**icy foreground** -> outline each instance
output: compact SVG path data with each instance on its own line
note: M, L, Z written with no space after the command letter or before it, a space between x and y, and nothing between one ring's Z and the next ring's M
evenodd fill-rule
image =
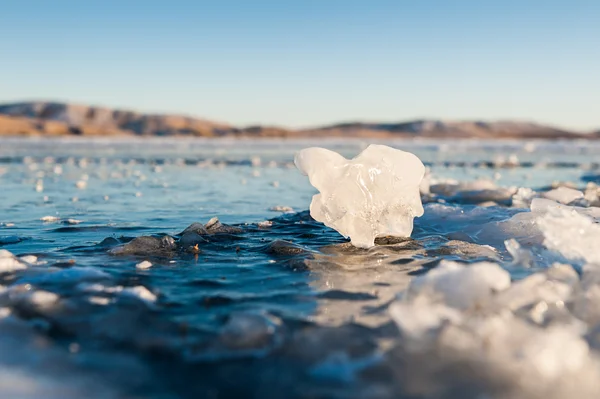
M315 191L289 160L308 143L277 142L258 156L249 142L226 149L204 142L194 145L164 141L154 151L122 143L103 152L70 141L60 147L50 142L35 153L29 146L16 153L5 142L0 145L0 304L0 398L225 397L345 398L392 399L407 398L510 399L600 398L600 276L598 243L600 239L600 146L537 143L492 145L477 143L402 143L402 148L418 155L428 169L419 187L424 215L415 219L411 237L379 237L371 249L356 248L336 231L314 220L305 209ZM340 154L358 154L367 147L344 139L344 146L327 143ZM175 144L185 150L167 150Z
M308 176L311 184L321 192L313 197L310 207L311 217L336 230L341 234L350 238L353 245L360 248L369 248L373 246L375 238L383 236L409 237L413 229L413 219L424 213L420 197L419 188L425 172L423 164L415 155L383 145L371 145L351 161L335 152L322 148L315 147L302 150L295 156L295 164L302 173Z
M495 397L548 398L581 397L590 398L600 394L600 365L597 354L590 349L590 344L597 345L594 325L598 322L597 313L593 309L598 307L598 269L586 268L581 279L572 267L564 264L555 264L545 271L533 274L522 280L511 283L509 274L497 264L485 262L468 265L444 260L434 272L415 279L399 301L390 306L390 312L407 343L408 352L426 353L442 360L438 367L443 368L468 363L478 367L480 373L492 376L494 381L511 381L509 391Z

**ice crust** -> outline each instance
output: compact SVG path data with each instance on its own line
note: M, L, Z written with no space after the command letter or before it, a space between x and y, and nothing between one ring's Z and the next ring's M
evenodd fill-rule
M298 169L309 177L310 183L321 192L313 196L310 208L311 217L336 230L345 237L350 237L352 244L357 247L368 248L373 247L375 238L383 236L409 237L413 229L413 219L424 214L419 188L425 172L423 163L413 154L382 145L369 145L364 151L350 161L334 151L316 147L302 150L296 154L295 163Z
M596 379L600 369L597 357L591 351L585 336L588 332L588 325L578 318L589 314L600 302L599 280L585 275L581 282L571 266L557 264L545 271L533 274L522 280L511 283L508 273L498 265L486 262L468 265L443 260L435 272L415 278L400 300L390 305L390 313L406 341L407 351L428 353L434 349L437 357L452 365L467 362L487 370L489 374L514 380L514 386L519 388L519 397L536 397L543 394L552 394L546 397L562 397L551 389L564 389L571 393L580 391L582 395L600 392ZM565 303L575 303L572 314ZM582 384L575 389L572 385L572 381Z
M571 188L561 187L549 191L537 193L529 189L518 189L512 198L514 208L530 208L515 214L499 209L499 221L484 221L491 214L480 207L469 209L439 203L427 204L423 221L445 232L456 231L472 239L479 245L497 245L501 238L514 261L503 265L518 274L522 267L535 268L524 278L512 282L509 272L498 264L487 262L467 264L444 260L433 269L414 279L389 310L403 337L403 349L418 359L420 355L436 361L437 369L475 368L491 381L503 381L510 390L494 397L527 398L600 397L600 360L596 350L600 343L600 254L597 248L600 238L600 208L596 207L596 187L588 187L585 193ZM437 183L430 192L448 198L465 194L448 191Z

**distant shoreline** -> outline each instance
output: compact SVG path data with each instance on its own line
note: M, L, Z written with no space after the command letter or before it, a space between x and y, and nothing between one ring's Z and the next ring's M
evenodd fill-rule
M54 142L89 143L94 142L106 144L111 143L145 143L159 143L163 142L178 143L192 142L229 143L307 143L307 145L314 145L331 143L336 144L344 141L356 143L402 143L423 144L427 145L436 144L448 145L454 142L466 143L471 142L478 145L487 143L491 144L532 142L541 143L557 143L588 142L593 143L600 142L600 137L576 137L558 138L552 137L548 138L538 137L533 138L527 137L498 137L494 138L462 137L412 137L400 136L378 137L343 137L335 136L313 137L307 136L285 137L256 137L232 136L210 137L184 136L147 136L125 135L102 136L58 135L51 136L37 135L0 135L0 142Z
M0 105L0 137L14 136L27 137L162 137L171 138L184 137L249 139L301 139L322 140L326 138L384 140L403 139L407 140L424 139L438 140L449 139L504 140L510 139L525 140L600 140L600 130L588 133L568 130L538 123L511 120L497 121L466 120L460 121L451 121L431 119L420 119L398 122L351 122L304 129L292 129L270 126L239 127L197 118L176 115L146 114L130 111L64 103L42 102L25 102Z

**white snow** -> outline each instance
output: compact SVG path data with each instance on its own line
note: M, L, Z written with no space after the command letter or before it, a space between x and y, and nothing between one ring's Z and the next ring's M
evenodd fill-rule
M295 164L302 173L308 176L311 184L321 192L313 197L310 207L311 217L336 230L346 237L350 237L352 244L357 247L366 248L374 246L374 238L381 236L394 236L409 237L412 231L414 217L423 215L424 210L421 201L419 188L425 172L423 163L413 154L382 145L370 145L364 151L351 160L327 149L315 147L302 150L295 156Z

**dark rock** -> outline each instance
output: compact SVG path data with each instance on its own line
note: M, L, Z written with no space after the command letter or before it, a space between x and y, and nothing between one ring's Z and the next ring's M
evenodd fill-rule
M171 237L167 235L162 237L146 236L138 237L126 244L109 250L109 253L115 255L166 255L176 250L175 240Z

